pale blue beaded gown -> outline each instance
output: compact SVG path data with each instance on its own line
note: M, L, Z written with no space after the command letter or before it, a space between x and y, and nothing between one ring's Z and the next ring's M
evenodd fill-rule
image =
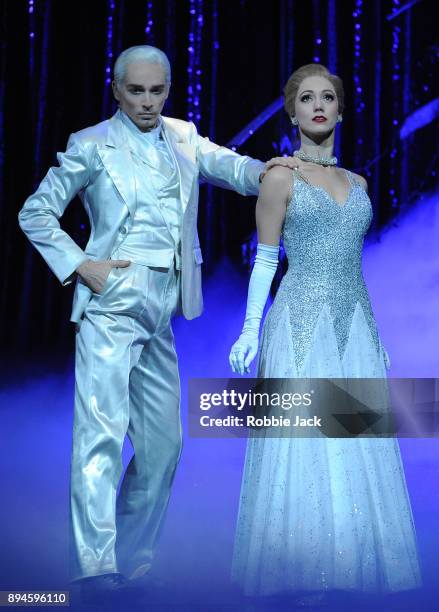
M387 593L420 587L422 583L418 558L416 535L398 442L395 438L272 438L250 437L247 444L232 565L232 579L249 595L267 595L292 591L325 591L335 589L358 592ZM372 219L372 209L368 195L350 172L346 171L351 187L346 201L340 205L322 188L307 184L294 172L293 194L287 208L283 232L284 245L289 265L263 326L257 376L268 378L298 377L345 378L387 377L388 357L381 343L361 270L363 240Z

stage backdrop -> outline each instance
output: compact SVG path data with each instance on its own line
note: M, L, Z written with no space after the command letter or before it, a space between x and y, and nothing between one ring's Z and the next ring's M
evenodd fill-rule
M346 92L346 106L335 149L342 165L366 176L374 209L372 232L376 233L433 186L437 129L433 121L437 113L434 67L437 56L433 27L434 2L426 0L403 2L396 0L324 0L258 2L249 0L74 0L2 0L0 20L2 47L0 70L0 176L1 253L0 302L2 347L23 351L56 345L71 346L73 326L67 323L73 287L63 289L17 227L17 214L27 197L37 186L50 166L56 163L56 151L63 151L70 133L109 117L116 111L110 88L113 62L121 50L136 44L153 44L167 52L172 66L172 89L164 114L194 121L203 135L260 159L290 153L297 143L289 121L281 107L282 88L293 70L308 62L321 62L343 78ZM212 273L222 256L233 257L237 265L249 265L241 246L249 243L254 230L254 200L205 186L201 190L199 227L207 274ZM75 198L62 220L63 227L82 245L86 243L89 227L79 201Z

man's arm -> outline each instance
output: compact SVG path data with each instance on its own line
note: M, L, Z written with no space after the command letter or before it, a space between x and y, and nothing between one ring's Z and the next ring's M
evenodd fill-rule
M90 170L89 161L85 150L76 137L72 135L69 139L66 152L57 154L59 167L52 167L44 178L35 193L27 199L19 214L19 225L33 245L40 253L62 284L69 284L73 279L74 273L78 266L87 259L87 255L83 251L67 233L61 229L59 220L72 199L88 183Z
M192 123L193 128L198 161L201 175L209 182L218 186L236 191L244 195L258 195L260 183L270 169L279 166L295 169L303 166L305 162L295 157L276 157L269 160L265 163L247 156L242 156L225 147L214 144L206 137L201 137L197 132L195 127Z
M210 183L228 189L234 190L243 195L257 195L259 191L259 178L265 167L265 163L247 156L242 156L231 150L225 147L219 146L212 142L206 137L202 137L196 133L195 139L195 143L197 151L197 159L199 166L201 175Z

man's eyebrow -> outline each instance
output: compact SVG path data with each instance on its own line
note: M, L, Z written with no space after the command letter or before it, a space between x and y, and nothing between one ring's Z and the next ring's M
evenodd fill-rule
M130 87L144 89L144 86L139 84L131 83L127 84L127 87ZM156 88L164 88L165 86L165 84L161 83L159 84L153 85L150 87L151 89Z

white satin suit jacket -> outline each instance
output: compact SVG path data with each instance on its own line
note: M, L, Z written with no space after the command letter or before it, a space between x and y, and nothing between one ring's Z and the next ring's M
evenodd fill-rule
M110 258L122 242L130 227L136 207L136 188L133 163L120 113L118 110L112 118L72 134L69 139L66 152L57 154L59 166L50 168L36 192L28 198L19 214L19 225L62 284L70 284L75 276L75 270L85 259L102 260ZM178 169L182 210L181 246L182 268L181 274L182 310L185 317L189 320L200 315L203 309L201 282L201 268L202 258L197 231L199 175L214 185L234 190L244 195L257 195L259 187L259 176L265 164L246 156L241 156L230 150L210 142L208 138L199 136L194 123L162 116L167 141L171 148ZM59 221L69 203L78 193L90 220L91 230L89 241L83 251L61 227ZM70 320L79 324L83 312L92 295L91 289L77 279Z

